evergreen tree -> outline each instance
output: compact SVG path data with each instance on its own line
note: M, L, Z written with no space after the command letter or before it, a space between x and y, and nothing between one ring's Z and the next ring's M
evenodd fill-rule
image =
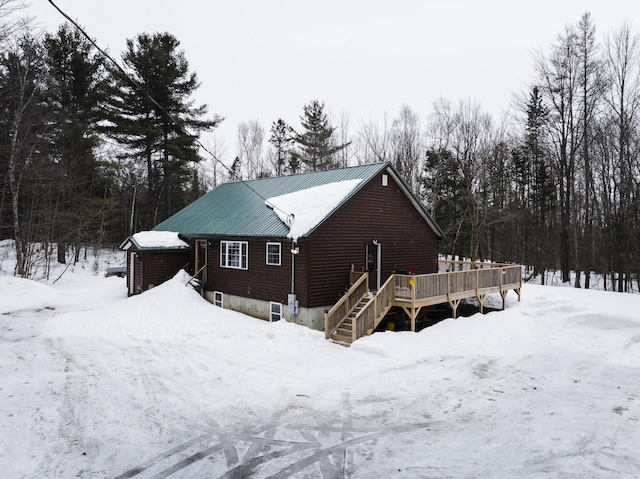
M538 87L534 87L531 92L526 112L527 116L524 144L521 150L529 173L525 179L528 193L526 203L522 204L523 210L520 216L532 216L532 222L527 221L528 230L525 236L533 247L531 258L525 258L533 263L535 273L541 273L544 282L545 258L550 247L547 243L552 222L551 214L555 196L555 187L552 181L550 160L546 146L546 131L549 113L544 103Z
M275 166L276 176L280 176L288 170L295 174L299 169L299 165L293 163L294 159L291 153L296 139L296 135L294 129L281 119L279 119L275 122L273 122L270 130L271 134L269 141L273 146L275 150Z
M64 23L55 34L45 34L44 47L48 86L46 102L49 108L49 119L46 176L51 185L50 190L57 200L48 204L50 217L56 218L52 225L52 238L58 243L59 261L64 263L65 243L69 241L79 244L89 242L100 227L99 222L108 202L104 201L106 184L101 176L96 153L99 141L96 129L101 116L99 105L104 93L103 89L104 73L100 60L93 54L91 44L75 29Z
M529 165L530 176L525 179L530 184L531 192L532 208L540 215L547 213L553 194L553 190L550 181L550 167L547 153L545 135L549 114L538 88L533 87L527 107L527 122L525 128L525 137L524 146L525 158Z
M106 131L125 148L126 154L145 165L147 190L144 217L138 222L137 227L149 228L187 204L190 190L189 184L193 178L191 164L200 160L197 136L200 132L215 128L223 119L216 115L211 119L204 118L207 112L207 105L195 106L191 97L199 85L196 74L189 71L189 65L183 51L179 50L179 41L170 33L156 33L152 35L145 33L127 41L127 48L123 55L123 60L134 82L115 71L111 94L110 124Z
M335 166L334 157L335 153L347 147L349 143L338 145L334 142L332 137L335 130L329 123L324 109L325 105L317 100L314 100L303 107L303 116L300 117L302 126L304 131L296 136L296 141L299 146L299 150L294 153L294 157L306 166L308 170L313 171L329 169Z
M422 196L430 210L431 215L438 224L445 234L442 246L442 250L448 254L455 255L463 255L461 236L461 230L464 235L464 204L463 196L464 181L458 164L455 160L451 151L446 149L431 150L427 151L421 178L421 186Z

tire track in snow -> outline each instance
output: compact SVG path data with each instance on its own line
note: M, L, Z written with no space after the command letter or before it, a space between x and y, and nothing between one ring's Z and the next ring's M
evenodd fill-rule
M245 431L222 430L216 423L213 430L170 449L119 475L115 479L164 479L180 473L180 477L191 477L197 474L226 479L250 477L284 479L315 467L325 479L345 476L348 472L350 457L355 446L373 442L382 437L399 435L431 427L436 422L425 422L395 426L374 426L358 427L353 424L352 403L349 394L344 393L342 403L342 411L337 411L335 417L327 419L321 416L316 419L311 411L298 412L294 417L283 418L287 410L279 412L265 424L252 427ZM201 467L185 476L187 468L197 467ZM382 402L380 397L360 403ZM209 459L207 464L199 464L205 459Z

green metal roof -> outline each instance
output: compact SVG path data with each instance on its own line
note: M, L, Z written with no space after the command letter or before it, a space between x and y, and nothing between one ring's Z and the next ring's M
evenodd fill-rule
M328 217L380 172L390 167L388 163L374 164L286 176L260 179L222 184L156 226L153 230L160 231L172 231L187 235L263 236L276 237L286 237L290 230L264 202L268 198L296 192L310 188L348 180L361 180L357 187L337 206L326 216Z

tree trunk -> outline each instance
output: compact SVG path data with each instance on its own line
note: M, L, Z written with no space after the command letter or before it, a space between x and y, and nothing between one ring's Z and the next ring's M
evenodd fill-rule
M66 262L66 256L65 254L66 246L64 242L58 242L57 245L57 259L58 263L63 264L67 263Z

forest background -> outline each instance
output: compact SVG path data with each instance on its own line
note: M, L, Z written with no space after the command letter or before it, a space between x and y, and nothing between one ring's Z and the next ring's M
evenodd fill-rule
M588 12L558 33L556 41L532 56L533 75L499 120L473 99L438 99L422 118L407 104L383 121L355 119L344 113L334 115L321 98L310 98L300 113L299 129L277 117L267 126L253 119L239 122L234 146L200 142L200 134L213 131L225 119L193 100L200 83L176 37L169 32L141 33L131 38L118 59L123 69L116 67L70 23L53 32L36 33L20 0L0 0L0 177L4 178L0 195L0 238L14 238L18 259L15 274L29 278L34 248L43 248L57 261L67 261L88 247L115 246L133 232L148 229L222 182L389 161L423 202L446 234L440 252L468 258L518 262L532 267L531 275L559 269L565 282L575 270L575 286L589 287L592 273L603 275L607 288L624 291L640 280L640 39L629 22L602 36L597 36L595 23Z

